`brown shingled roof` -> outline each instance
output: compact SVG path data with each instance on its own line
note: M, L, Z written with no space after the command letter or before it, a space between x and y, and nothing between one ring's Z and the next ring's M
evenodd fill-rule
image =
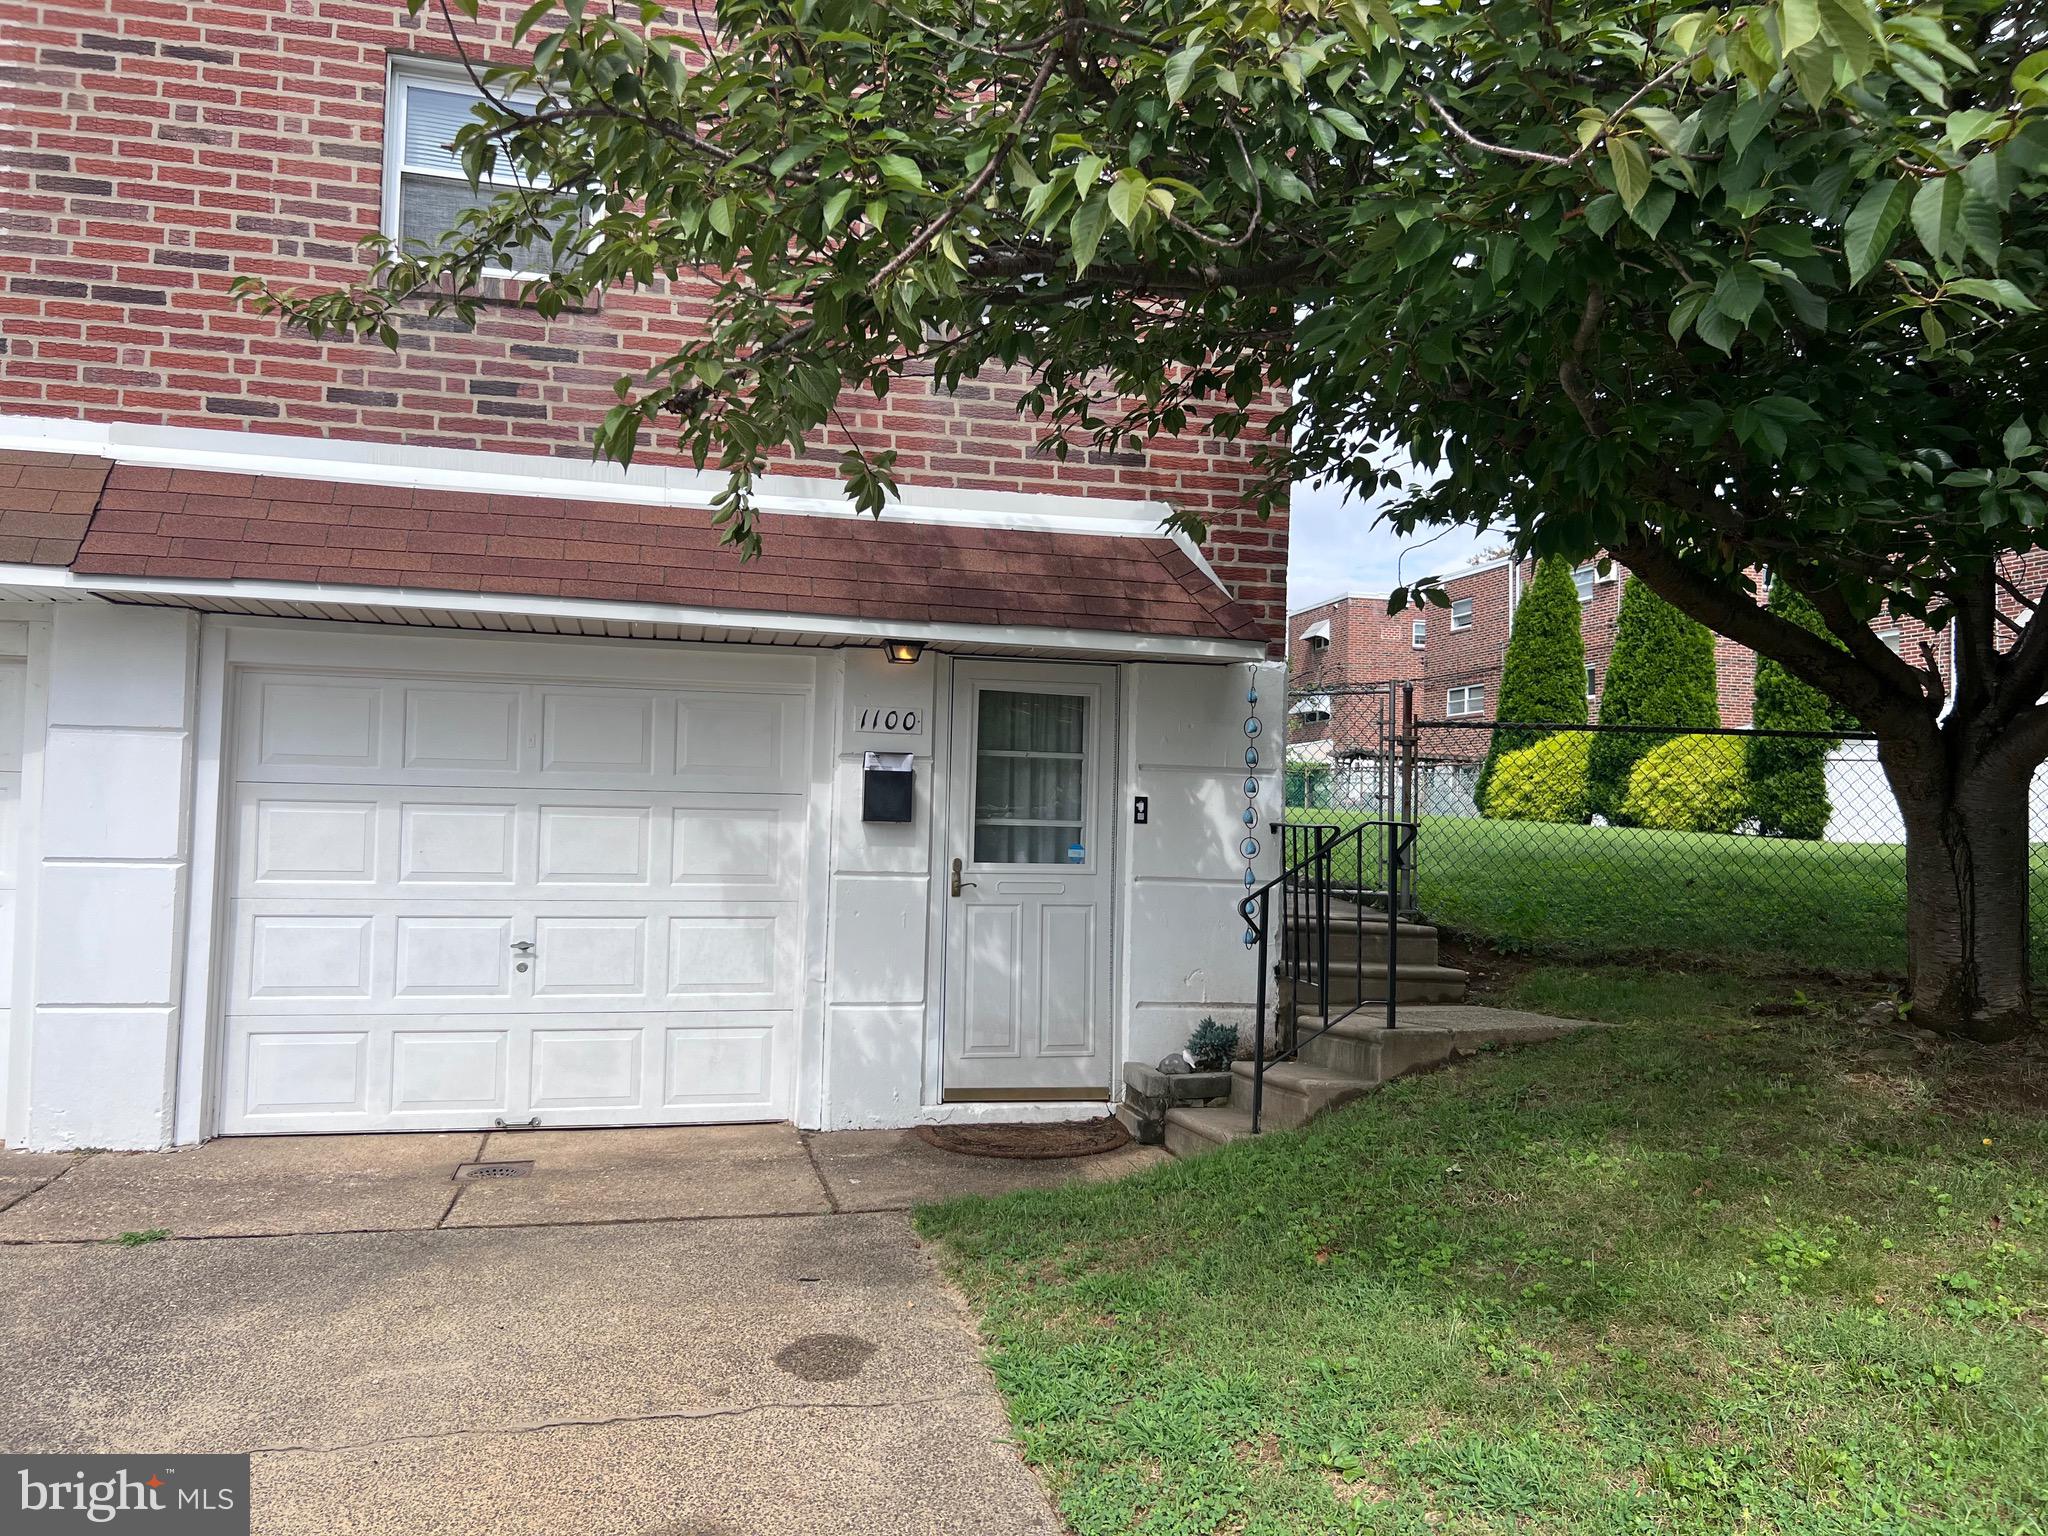
M75 559L112 465L98 456L46 452L0 451L0 562L65 566Z
M71 567L81 574L344 584L607 600L905 622L1000 624L1253 641L1265 638L1256 619L1169 539L932 525L886 516L881 521L777 515L765 520L763 556L747 563L724 546L704 509L367 485L114 464ZM5 455L4 462L58 455Z

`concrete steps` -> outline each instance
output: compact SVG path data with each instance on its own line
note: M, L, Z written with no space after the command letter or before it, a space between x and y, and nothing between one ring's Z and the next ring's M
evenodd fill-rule
M1387 944L1387 926L1384 914L1368 913L1362 923L1353 915L1355 908L1333 912L1329 930L1329 952L1331 965L1349 967L1361 956L1369 964L1384 964ZM1403 921L1398 928L1398 954L1401 965L1435 966L1440 963L1439 939L1435 926ZM1279 958L1310 955L1309 946L1315 943L1313 924L1291 921L1288 932L1293 941Z
M1249 1110L1239 1110L1234 1105L1229 1107L1176 1107L1165 1113L1164 1144L1174 1157L1192 1157L1251 1135L1251 1123Z
M1411 964L1405 955L1400 956L1396 985L1397 1001L1404 1004L1433 1005L1464 1002L1469 978L1465 971L1436 964ZM1388 985L1385 963L1340 962L1333 956L1327 976L1330 1002L1333 1010L1341 1010L1359 1002L1385 1002ZM1305 1017L1320 1010L1321 989L1309 981L1283 982L1283 1005L1291 1001L1299 1004Z
M1261 1124L1273 1128L1299 1128L1317 1115L1362 1096L1377 1085L1376 1081L1358 1074L1333 1070L1317 1065L1291 1061L1269 1066L1265 1074ZM1248 1121L1254 1089L1254 1068L1251 1062L1234 1062L1231 1107L1243 1111Z
M1342 1021L1300 1047L1299 1058L1267 1065L1261 1119L1261 1132L1296 1128L1393 1080L1482 1050L1554 1039L1589 1026L1585 1023L1505 1010L1461 1005L1404 1010L1396 1028L1388 1031L1378 1015L1367 1013ZM1163 1144L1177 1157L1193 1156L1250 1136L1255 1067L1249 1061L1232 1066L1229 1103L1170 1107L1163 1112Z

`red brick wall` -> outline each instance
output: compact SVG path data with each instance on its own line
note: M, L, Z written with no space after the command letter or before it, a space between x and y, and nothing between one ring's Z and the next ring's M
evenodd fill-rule
M0 0L8 98L0 188L11 212L0 235L0 411L587 457L592 428L613 401L612 381L670 352L690 321L687 293L613 291L593 310L547 322L509 302L489 305L472 331L451 319L406 323L400 350L291 335L231 297L231 279L245 273L312 285L343 285L361 275L354 242L380 227L386 66L392 53L454 54L436 7L413 19L396 0L373 5L337 0L104 0L69 6ZM897 448L900 478L923 486L1157 498L1210 519L1209 560L1278 642L1285 625L1286 515L1262 523L1245 506L1248 450L1192 438L1137 454L1076 452L1063 464L1039 452L1037 431L1014 414L1018 384L997 379L936 399L919 384L848 410L848 425L868 446ZM501 46L520 5L486 3L482 21L458 23L478 52ZM828 473L845 444L823 442L813 473Z
M1417 674L1422 656L1410 644L1411 611L1389 616L1384 596L1355 594L1296 611L1288 615L1288 652L1291 686L1297 689L1339 687L1405 678ZM1330 623L1329 647L1317 648L1302 638L1309 625L1324 621Z

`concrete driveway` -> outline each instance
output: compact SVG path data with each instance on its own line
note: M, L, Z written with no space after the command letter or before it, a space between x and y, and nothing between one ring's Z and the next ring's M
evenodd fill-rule
M0 1152L0 1343L9 1381L0 1398L0 1451L252 1451L256 1529L267 1532L751 1536L755 1533L1052 1533L1060 1528L1013 1446L969 1320L912 1234L903 1208L924 1198L1122 1174L1159 1156L1143 1148L1064 1165L950 1158L899 1132L802 1136L786 1125L669 1130L227 1140L184 1152L56 1157ZM457 1183L460 1163L530 1160L525 1176Z

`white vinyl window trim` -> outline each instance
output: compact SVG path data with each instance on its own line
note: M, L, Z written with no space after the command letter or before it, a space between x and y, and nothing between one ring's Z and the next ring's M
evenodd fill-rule
M468 121L472 106L483 98L463 71L412 60L394 60L390 73L386 103L383 191L383 233L396 240L431 238L450 228L464 209L486 205L501 190L530 185L502 163L473 187L457 153L448 147L454 133ZM548 275L535 264L486 265L486 276L529 281ZM414 210L425 216L424 203L436 204L436 212L422 218L420 227L408 228L408 199Z
M1590 701L1597 697L1597 675L1595 665L1588 662L1585 667L1585 696Z
M1414 650L1422 650L1426 648L1427 634L1427 620L1422 618L1411 620L1411 645Z
M1446 695L1446 718L1458 718L1478 715L1484 712L1484 688L1478 684L1448 688Z
M1581 603L1590 603L1594 597L1597 578L1597 566L1591 562L1574 568L1573 579Z
M1473 626L1473 598L1459 598L1453 600L1450 607L1451 619L1451 630L1462 631Z

